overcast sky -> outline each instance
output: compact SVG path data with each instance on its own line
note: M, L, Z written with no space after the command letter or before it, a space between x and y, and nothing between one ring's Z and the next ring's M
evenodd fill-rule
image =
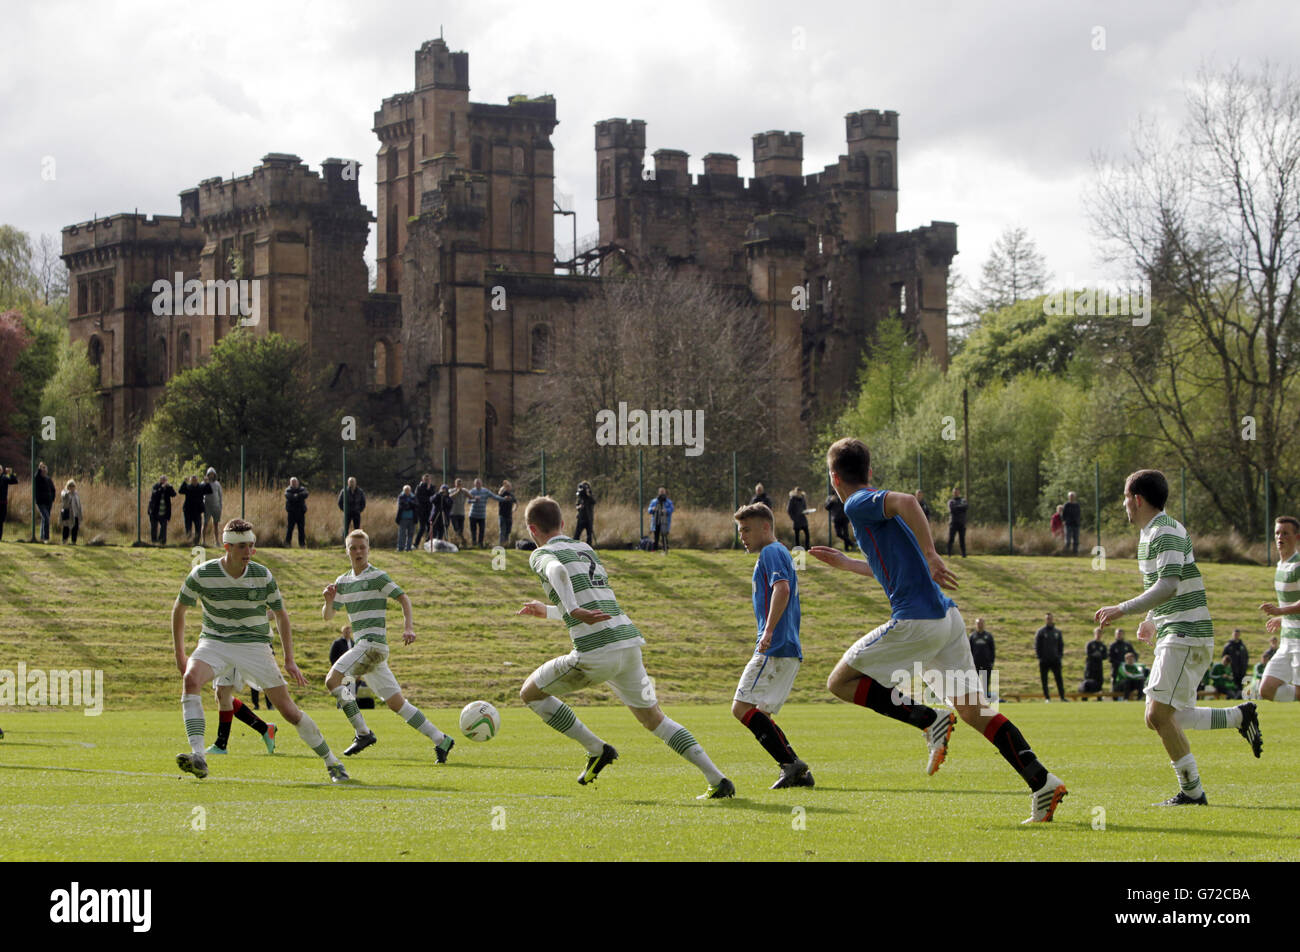
M178 215L178 193L207 177L247 174L268 151L297 153L314 169L329 155L361 161L363 202L375 209L375 111L386 96L412 90L415 48L442 32L451 49L469 52L471 101L502 104L511 93L554 94L560 123L554 133L557 196L573 196L580 237L596 230L594 122L615 116L647 122L647 156L660 147L686 150L695 174L709 151L740 155L742 176L752 176L751 134L773 128L804 133L804 173L819 171L845 150L843 116L864 107L899 111L900 230L943 219L959 223L957 267L972 278L1004 227L1026 226L1058 280L1106 279L1081 204L1096 152L1122 153L1139 114L1180 122L1185 85L1202 65L1295 63L1300 5L1286 0L1196 3L1161 0L1058 4L1027 2L886 3L767 0L564 4L493 0L458 3L226 0L220 4L173 2L0 2L0 137L0 220L35 235L101 215L127 211ZM559 218L560 253L567 256L571 224ZM41 178L45 157L54 157L55 179Z

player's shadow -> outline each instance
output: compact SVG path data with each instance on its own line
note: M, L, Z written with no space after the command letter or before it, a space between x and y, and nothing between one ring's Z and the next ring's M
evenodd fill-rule
M1164 836L1189 834L1194 836L1221 839L1228 837L1242 837L1266 840L1274 842L1278 841L1277 831L1261 831L1245 829L1201 828L1197 827L1175 828L1164 826L1145 826L1108 821L1106 825L1107 831L1136 832L1156 834ZM1279 806L1271 809L1285 809Z
M891 788L836 786L819 782L818 789L838 792L885 793L935 795L967 795L990 796L1022 797L1028 794L1024 791L1000 790L996 791L961 788L948 789L938 788Z
M823 806L812 802L785 805L776 803L763 803L740 797L719 799L717 808L742 809L760 812L780 814L788 818L796 805L816 814L846 814L858 811L850 811L834 807ZM652 800L628 800L623 802L631 805L655 807L678 807L678 804Z

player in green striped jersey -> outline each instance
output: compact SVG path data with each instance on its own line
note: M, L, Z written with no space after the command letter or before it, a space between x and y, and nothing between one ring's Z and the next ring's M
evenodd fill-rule
M1275 574L1276 603L1265 602L1259 606L1261 611L1270 616L1265 626L1268 633L1281 635L1280 646L1265 666L1258 693L1261 698L1281 702L1295 701L1300 678L1300 538L1300 519L1283 515L1275 521L1275 538L1279 559Z
M358 528L348 534L344 544L353 569L325 587L322 614L327 621L334 617L336 602L347 612L355 644L333 664L326 679L326 686L339 702L344 713L356 731L356 739L343 753L349 757L376 743L376 737L366 724L350 687L343 682L347 676L367 678L367 683L381 700L410 726L434 742L437 763L445 763L455 740L442 732L400 693L400 687L387 662L389 651L386 635L386 612L388 598L398 600L404 617L403 643L408 646L416 640L410 599L385 572L369 564L369 536Z
M182 707L191 753L176 756L178 767L201 778L208 776L204 744L205 727L200 692L206 683L235 669L261 687L274 705L313 751L324 759L332 782L341 782L349 779L339 759L333 754L314 721L293 702L272 652L267 610L273 611L284 648L285 668L300 686L308 683L295 663L290 625L277 584L266 566L251 561L256 540L251 523L236 518L226 524L223 534L224 556L194 567L184 583L172 609L172 632L177 666L183 676ZM203 620L199 642L192 656L185 655L185 612L201 600Z
M1155 656L1146 688L1146 725L1159 734L1180 782L1180 792L1160 805L1170 806L1208 803L1184 729L1239 729L1257 758L1263 745L1254 704L1247 703L1231 708L1196 707L1197 687L1209 667L1213 649L1213 629L1202 578L1194 558L1191 541L1182 525L1163 512L1168 496L1168 483L1162 472L1142 469L1126 478L1123 505L1129 522L1141 528L1137 554L1145 592L1127 601L1098 609L1094 617L1098 625L1106 625L1129 613L1146 610L1146 618L1137 628L1138 639L1155 645Z
M658 705L653 681L645 672L639 647L645 643L638 629L618 605L602 563L592 548L563 534L563 518L558 503L550 497L538 497L529 502L524 515L528 530L537 547L530 557L530 567L538 575L551 606L535 600L525 604L518 614L564 621L572 638L573 652L545 663L531 674L521 688L520 699L550 727L583 745L590 757L577 782L585 785L618 756L616 749L592 733L559 697L595 683L606 682L642 725L705 774L709 787L698 799L732 797L736 787L714 765L687 728L666 717Z

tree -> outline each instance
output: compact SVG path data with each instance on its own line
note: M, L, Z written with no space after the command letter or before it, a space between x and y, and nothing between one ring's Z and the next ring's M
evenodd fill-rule
M963 306L966 311L981 315L1045 293L1049 277L1044 259L1023 227L1005 229L994 245L982 268L979 286L964 299Z
M962 350L951 362L950 372L976 386L981 386L997 376L1007 381L1024 372L1064 375L1078 354L1087 349L1086 319L1069 315L1048 313L1044 298L1038 297L987 313L968 337Z
M1137 126L1130 155L1116 161L1100 159L1088 209L1111 261L1121 262L1134 278L1148 283L1152 310L1150 324L1135 327L1129 319L1094 320L1092 328L1108 362L1131 383L1126 409L1142 416L1155 452L1168 454L1186 467L1228 524L1251 536L1263 530L1261 480L1269 470L1275 495L1292 495L1300 485L1294 442L1300 431L1300 297L1300 181L1300 84L1289 72L1282 76L1268 66L1250 75L1235 67L1222 75L1202 71L1187 92L1187 116L1177 137L1146 120Z
M43 456L53 469L71 473L93 473L102 465L105 450L100 425L100 401L97 393L99 378L98 370L89 362L85 342L70 342L65 331L59 343L56 369L44 387L40 404L40 417L52 417L56 427L56 439L42 447Z
M314 473L321 467L329 430L335 418L325 405L320 382L309 377L305 346L273 334L261 338L239 329L222 338L213 349L207 364L182 371L169 381L155 417L161 437L176 449L181 459L199 458L222 472L238 472L241 444L245 449L248 465L275 480Z
M33 267L33 249L28 235L11 225L0 225L0 307L18 305L33 298L37 291L37 282Z
M62 299L66 299L68 292L68 271L61 258L58 239L47 234L42 234L34 250L32 261L32 271L41 301L47 307L53 307Z

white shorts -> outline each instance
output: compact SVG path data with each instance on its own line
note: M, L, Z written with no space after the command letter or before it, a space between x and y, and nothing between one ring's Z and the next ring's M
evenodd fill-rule
M789 694L802 662L798 657L770 657L756 653L746 666L736 689L734 700L749 704L770 715L778 714Z
M400 687L388 664L389 646L368 639L356 643L335 662L331 669L331 673L336 671L343 675L358 678L365 676L366 683L381 701L386 701L391 697L400 693Z
M225 683L233 684L235 676L260 690L272 689L286 684L269 643L226 643L210 637L202 637L190 658L211 666L214 673L214 679L218 685Z
M1275 678L1285 683L1300 684L1300 639L1290 637L1280 638L1279 647L1264 669L1263 676Z
M980 686L963 620L958 609L954 605L942 619L893 619L864 636L843 654L842 662L885 686L892 686L912 678L918 666L927 683L948 698L979 696Z
M625 705L636 708L649 708L658 704L653 681L645 672L639 644L624 648L584 655L576 650L569 654L552 659L539 667L530 676L538 688L547 694L560 697L593 684L606 682Z
M1154 658L1145 691L1146 698L1171 706L1177 711L1196 707L1198 686L1210 666L1213 653L1212 639L1190 639L1174 635L1168 635L1156 642Z
M225 673L214 679L214 684L218 687L232 686L238 692L246 685L256 691L262 692L266 690L259 684L254 682L243 674L237 667L230 669Z

